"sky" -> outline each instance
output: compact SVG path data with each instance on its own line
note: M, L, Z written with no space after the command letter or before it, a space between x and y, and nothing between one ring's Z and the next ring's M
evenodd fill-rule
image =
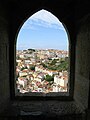
M17 39L17 50L34 49L55 49L64 50L68 50L68 39L67 34L65 30L65 29L60 21L51 13L43 9L39 11L34 14L29 18L26 21L22 26L19 32Z

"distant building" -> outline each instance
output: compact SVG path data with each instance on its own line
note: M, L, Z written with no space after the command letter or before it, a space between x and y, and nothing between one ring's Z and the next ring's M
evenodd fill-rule
M20 77L27 76L29 74L27 72L21 71L20 70L19 75Z
M23 86L23 88L27 86L27 80L26 80L23 78L19 77L18 80L18 84Z

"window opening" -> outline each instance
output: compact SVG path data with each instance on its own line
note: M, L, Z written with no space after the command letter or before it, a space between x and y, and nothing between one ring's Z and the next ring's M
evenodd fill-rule
M20 30L17 38L16 49L16 77L15 82L17 91L20 93L45 93L45 94L49 93L53 93L68 92L68 84L69 74L68 76L69 70L69 46L67 33L62 23L51 13L47 11L42 9L34 14L25 22Z

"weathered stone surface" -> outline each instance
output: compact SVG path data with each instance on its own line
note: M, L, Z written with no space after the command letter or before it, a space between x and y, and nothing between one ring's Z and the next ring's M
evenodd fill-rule
M29 102L15 102L11 105L12 106L5 110L4 113L2 114L2 117L11 118L18 118L18 117L22 119L33 119L31 120L35 119L37 120L40 119L45 119L43 120L54 118L54 119L69 120L69 119L72 120L83 120L84 117L85 119L85 113L79 106L75 101L69 102L51 101L33 101ZM11 112L9 110L10 108ZM6 115L3 116L3 115L4 114Z
M90 16L86 16L84 19L84 20L85 21L81 20L81 26L80 24L77 36L76 51L76 61L75 66L76 64L75 77L75 87L74 96L77 101L86 109L88 108L88 97L90 93L89 94L90 80L90 44L89 46L90 40Z
M10 87L9 80L9 51L8 38L9 40L8 35L8 27L7 20L2 17L0 17L0 108L3 108L1 109L0 110L0 112L3 111L3 110L7 105L10 99L10 90L9 85Z
M90 9L89 11L90 5L88 0L81 1L83 0L59 0L52 1L46 0L38 0L34 1L30 0L1 0L0 3L0 113L4 111L2 115L4 117L0 119L9 120L15 120L40 119L50 119L55 118L53 119L68 120L86 120L85 115L82 111L89 113L88 109L90 109L90 44ZM70 42L71 57L71 63L73 63L71 67L71 71L72 73L70 77L71 78L72 78L71 84L75 83L74 86L72 84L71 93L72 93L71 98L72 96L75 102L71 102L51 101L44 101L18 102L14 102L14 91L13 90L14 86L15 62L15 51L16 39L18 32L25 20L29 17L34 13L42 9L46 9L50 11L66 26L69 34ZM74 59L75 61L75 79L74 76ZM11 102L12 101L12 104L8 104ZM10 96L12 96L13 100ZM90 119L88 116L88 120ZM75 49L75 54L74 52Z

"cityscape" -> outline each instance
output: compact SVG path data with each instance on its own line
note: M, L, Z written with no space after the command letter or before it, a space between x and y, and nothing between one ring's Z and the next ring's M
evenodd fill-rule
M17 90L21 93L36 92L48 93L51 92L67 92L68 88L68 78L69 60L69 55L68 51L63 50L51 49L26 49L24 50L17 50L16 53L16 86Z

